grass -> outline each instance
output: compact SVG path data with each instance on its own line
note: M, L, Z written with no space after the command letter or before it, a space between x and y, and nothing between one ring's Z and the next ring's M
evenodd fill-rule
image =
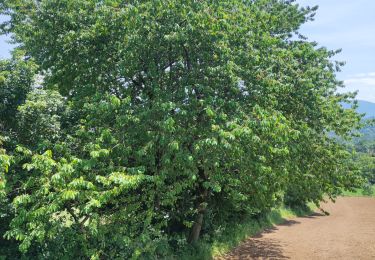
M375 185L371 185L373 186L368 186L364 188L360 188L356 189L353 191L343 191L342 195L344 196L351 197L375 197Z
M293 209L285 207L276 208L272 210L267 214L258 219L252 218L248 218L237 223L235 221L230 225L209 241L203 239L196 245L186 249L177 259L212 259L215 257L224 255L237 246L247 238L255 235L275 225L280 224L291 218L312 214L316 208L312 204L303 209Z

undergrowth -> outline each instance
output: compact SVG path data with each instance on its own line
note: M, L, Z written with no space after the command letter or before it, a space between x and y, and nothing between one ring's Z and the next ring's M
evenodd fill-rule
M344 196L351 197L375 197L375 185L365 185L364 187L355 189L356 190L350 191L343 191L342 195Z

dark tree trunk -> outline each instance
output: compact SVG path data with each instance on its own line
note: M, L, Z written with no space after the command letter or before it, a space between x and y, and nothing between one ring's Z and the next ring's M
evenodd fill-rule
M191 230L188 240L189 243L195 243L199 238L201 230L202 227L204 214L203 213L199 213L197 216L197 217Z
M195 221L193 225L188 239L188 243L195 243L199 239L202 227L204 216L207 206L208 190L202 187L199 201L198 206L198 213L196 217Z

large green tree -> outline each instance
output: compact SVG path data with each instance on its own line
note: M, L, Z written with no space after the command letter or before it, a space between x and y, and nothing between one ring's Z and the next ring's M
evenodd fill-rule
M40 86L28 90L21 102L13 102L17 129L13 146L6 144L0 164L9 172L2 175L11 218L5 238L19 240L22 253L44 258L75 257L109 258L145 257L161 253L161 248L176 245L182 236L192 243L198 240L202 231L210 233L220 215L223 220L245 214L258 214L273 207L285 197L289 203L302 204L311 200L318 203L325 193L334 198L342 188L353 186L357 178L347 161L350 156L329 135L333 133L347 138L360 119L353 109L342 110L341 102L350 102L354 95L335 93L342 84L336 80L335 73L340 65L330 62L334 53L298 37L299 26L312 18L316 8L301 8L292 1L270 0L249 1L231 0L218 1L174 0L161 1L77 0L5 0L0 6L0 12L9 16L11 21L2 24L3 33L11 33L25 55L20 64L30 59L37 65L37 79L42 79ZM11 88L28 88L28 82L13 82Z

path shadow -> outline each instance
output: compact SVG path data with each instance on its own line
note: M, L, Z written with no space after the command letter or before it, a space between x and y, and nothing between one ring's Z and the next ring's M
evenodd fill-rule
M248 239L242 244L230 253L225 256L225 260L260 259L291 259L287 256L284 253L282 244L278 240L264 237L265 234L269 234L277 231L279 226L290 226L297 225L301 223L297 219L291 220L286 220L281 223L277 225L266 229L254 236ZM326 215L322 213L314 212L309 215L297 217L300 218L316 218L321 217Z
M279 226L290 226L298 224L300 224L300 222L295 220L286 220L280 224L276 225L278 226L273 226L265 229L261 232L251 237L254 238L261 238L266 234L272 233L276 231L277 231Z
M250 259L290 259L283 254L283 249L281 244L277 240L269 239L265 240L261 239L252 238L249 239L243 244L227 255L225 259L229 260Z
M280 224L276 225L279 226L290 226L298 224L300 224L300 222L295 220L286 220Z
M277 231L279 226L290 226L300 224L300 222L295 220L285 220L284 222L276 226L271 227L266 229L254 236L248 239L241 245L224 257L226 260L259 259L290 259L284 254L282 244L278 241L274 239L264 238L264 235L267 234L272 233Z
M328 215L319 212L315 212L309 215L303 216L298 217L300 218L309 218L311 219L319 217L327 216Z
M286 256L284 252L282 244L278 240L269 238L265 238L264 235L276 232L280 226L291 226L301 224L297 219L293 219L287 220L285 219L282 223L272 227L266 229L254 236L246 240L245 242L230 253L225 256L225 260L260 259L290 259L290 257ZM322 213L314 212L309 215L297 217L300 218L316 218L326 216Z

